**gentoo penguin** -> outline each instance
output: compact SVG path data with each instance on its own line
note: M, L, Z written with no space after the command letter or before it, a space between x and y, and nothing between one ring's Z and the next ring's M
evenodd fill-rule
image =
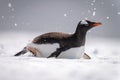
M93 22L88 20L84 20L84 22L87 22L83 24L83 20L79 22L77 26L76 30L73 34L69 34L58 32L54 32L46 33L36 37L37 38L34 38L32 42L27 45L24 49L16 54L14 55L17 56L24 54L29 51L30 52L35 56L42 57L48 57L46 58L55 57L62 58L77 59L84 57L84 56L89 57L85 52L84 54L85 39L87 31L92 28L96 26L98 26L102 24L99 22Z

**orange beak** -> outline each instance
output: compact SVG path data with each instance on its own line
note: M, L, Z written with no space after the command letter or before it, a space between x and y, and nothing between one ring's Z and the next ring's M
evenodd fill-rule
M86 20L87 23L94 27L102 25L102 23L98 22L92 22L88 20Z
M94 27L102 25L103 24L99 22L95 22L91 25Z

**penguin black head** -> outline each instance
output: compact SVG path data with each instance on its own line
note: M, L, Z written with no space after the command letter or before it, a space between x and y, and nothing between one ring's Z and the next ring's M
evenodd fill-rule
M94 27L96 27L102 25L102 23L98 22L94 22L87 20L83 20L79 22L78 27L80 29L83 31L85 31L85 32Z
M89 27L94 27L102 25L102 23L98 22L94 22L87 20L85 21L87 22Z

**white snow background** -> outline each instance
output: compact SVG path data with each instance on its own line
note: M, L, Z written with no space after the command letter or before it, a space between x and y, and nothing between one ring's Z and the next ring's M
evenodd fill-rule
M15 57L13 55L22 49L27 43L31 42L34 37L40 34L38 33L10 32L2 32L0 35L1 36L0 43L0 80L119 80L120 78L120 53L119 47L120 43L119 44L117 40L112 40L108 38L106 40L105 38L103 39L101 38L99 39L87 37L87 39L85 51L88 55L90 55L92 59L91 60L79 59L62 59L48 58L50 59L44 58L39 58L26 55L25 56Z

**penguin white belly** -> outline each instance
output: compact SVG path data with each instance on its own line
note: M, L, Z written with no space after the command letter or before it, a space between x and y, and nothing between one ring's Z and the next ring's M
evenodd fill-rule
M36 56L39 57L47 57L52 53L55 51L56 51L57 48L59 48L59 44L55 43L56 44L37 44L31 43L27 45L27 47L31 47L37 49L37 51Z
M65 51L61 53L58 57L59 58L64 58L75 59L79 59L83 56L84 52L84 46L79 47L73 48L72 48Z
M54 44L38 44L40 45L37 44L31 43L27 45L27 47L31 47L37 49L37 51L36 56L39 57L45 57L46 58L47 57L57 50L57 48L61 47L59 46L60 45L56 43ZM84 52L84 47L78 47L76 48L72 48L61 53L58 57L58 58L62 58L75 59L79 59L83 56Z

